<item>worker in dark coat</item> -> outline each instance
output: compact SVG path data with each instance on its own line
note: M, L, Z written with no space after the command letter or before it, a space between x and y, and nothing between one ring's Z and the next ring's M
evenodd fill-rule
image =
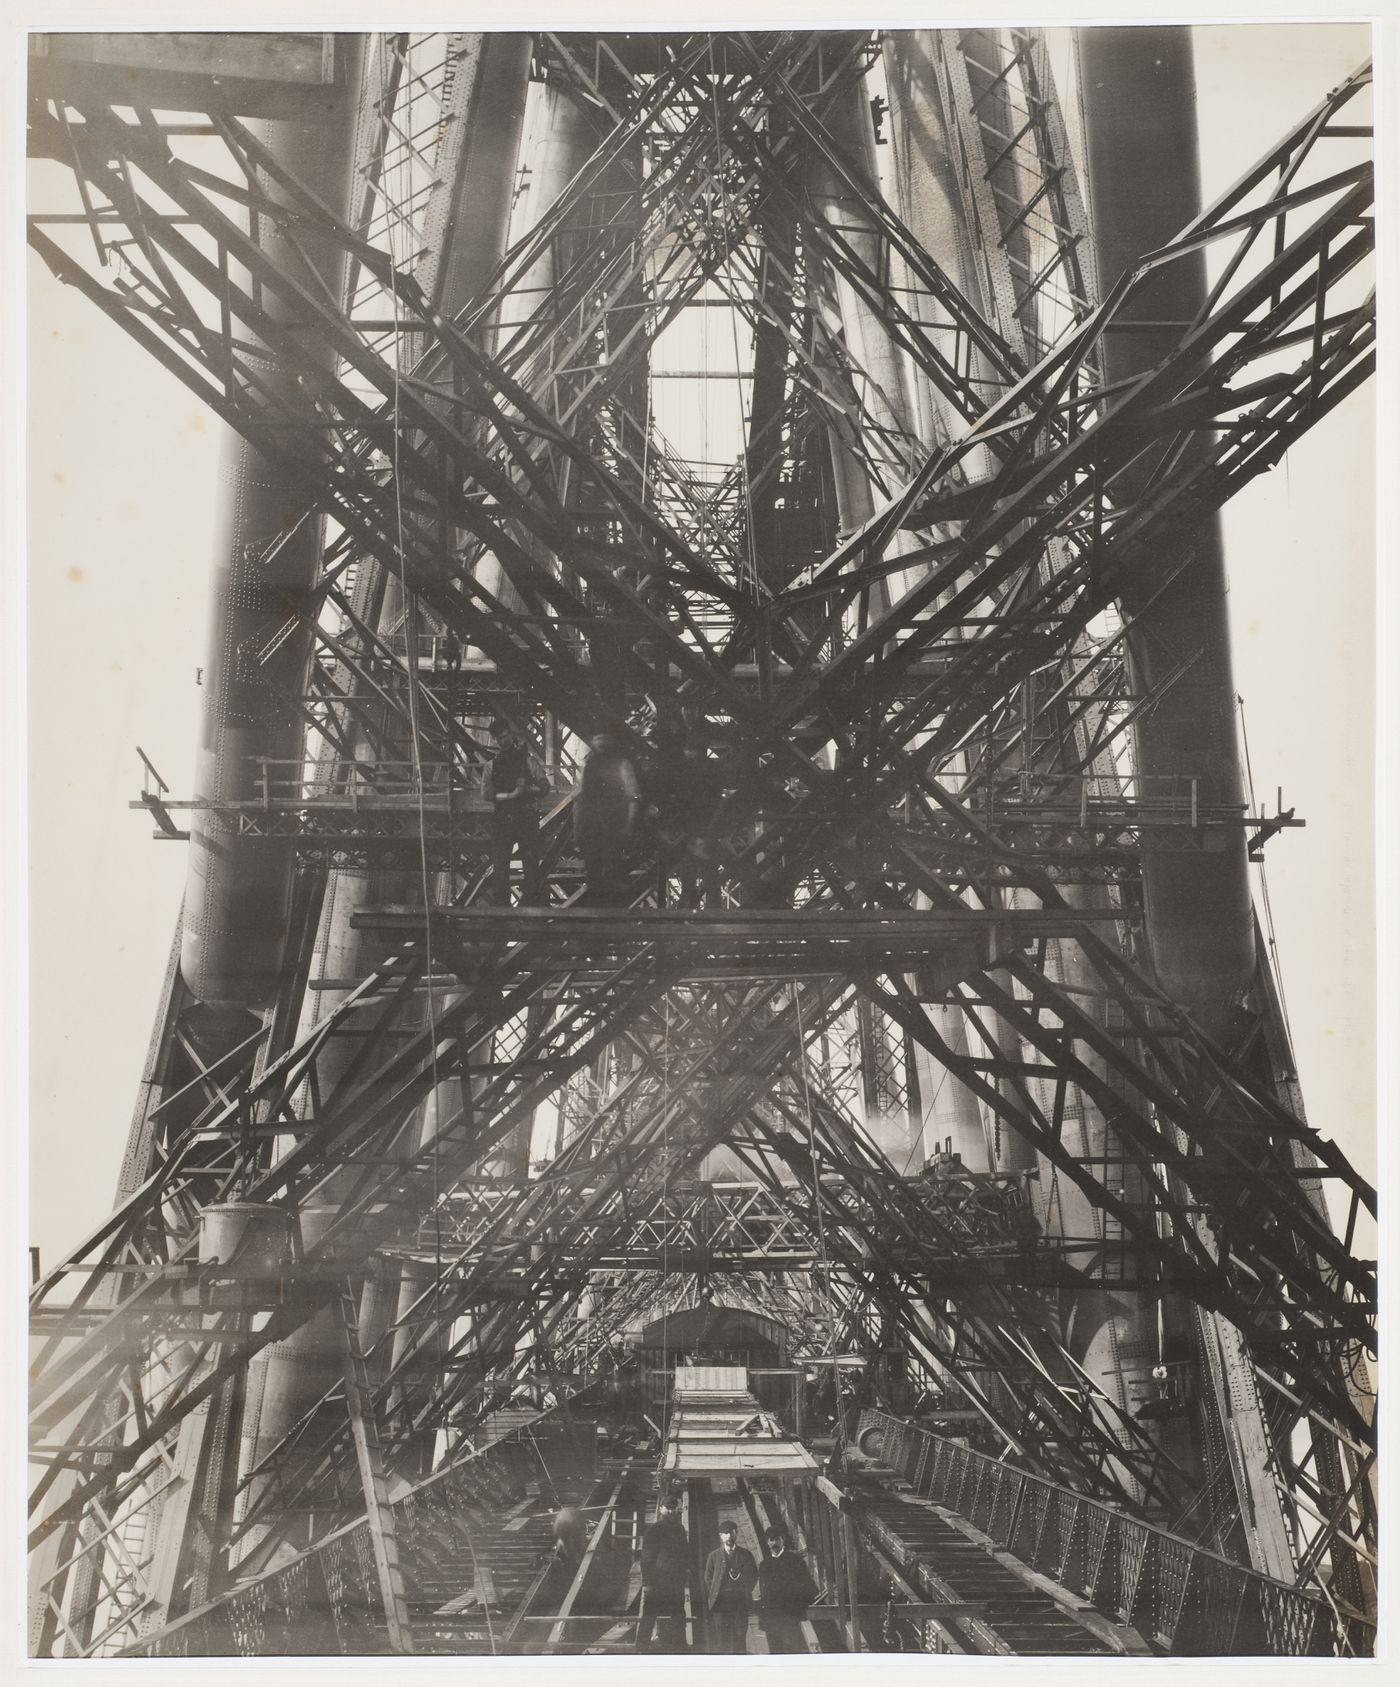
M659 1643L656 1649L671 1652L686 1652L685 1594L689 1578L690 1544L679 1518L679 1503L675 1495L667 1493L658 1500L658 1518L644 1534L641 1553L642 1611L637 1640L638 1651L651 1650L653 1633Z
M769 1530L766 1537L768 1552L759 1567L759 1597L760 1621L766 1635L769 1653L802 1652L808 1651L802 1628L809 1607L817 1592L803 1558L788 1550L783 1535L775 1530Z
M711 1649L718 1654L746 1654L752 1594L758 1579L758 1569L751 1552L738 1544L737 1524L727 1518L719 1525L720 1545L708 1555L705 1567L705 1598L711 1626Z
M621 746L609 735L601 732L593 738L573 807L575 842L582 856L590 903L609 905L621 900L630 843L636 828L640 801L640 787L635 768Z
M518 850L522 865L521 905L540 903L542 886L539 826L540 802L547 785L522 734L509 722L498 724L500 739L488 773L488 792L492 805L492 850L491 901L503 907L510 904L510 865L513 854Z

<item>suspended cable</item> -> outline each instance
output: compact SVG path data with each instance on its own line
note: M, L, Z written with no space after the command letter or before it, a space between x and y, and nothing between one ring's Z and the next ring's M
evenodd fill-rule
M670 1152L670 1099L669 1082L671 1047L671 995L669 989L664 998L663 1021L662 1100L662 1217L661 1274L663 1285L669 1276L668 1215ZM674 1411L674 1386L669 1363L669 1321L670 1309L663 1311L661 1317L661 1360L662 1396L665 1401L668 1387L672 1390L671 1407ZM660 1484L665 1455L664 1436L658 1451L657 1476Z
M392 456L397 546L405 604L405 644L411 757L417 804L421 887L425 917L426 1002L432 1089L432 1200L434 1247L433 1335L435 1359L440 1368L445 1355L442 1324L443 1249L441 1219L441 1131L443 1110L436 1029L435 973L431 911L433 899L427 849L427 821L423 769L418 664L419 623L418 604L406 543L402 494L400 392L402 376L402 328L398 287L398 254L395 248L396 219L389 217L384 231L390 262L389 300L392 316L393 431ZM380 110L387 110L386 51L379 52ZM381 181L381 193L390 193L388 172ZM449 719L447 754L453 755Z

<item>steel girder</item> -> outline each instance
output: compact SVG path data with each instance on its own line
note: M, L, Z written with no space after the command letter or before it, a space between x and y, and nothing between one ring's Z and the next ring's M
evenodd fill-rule
M629 491L625 454L610 453L613 472L597 470L581 443L578 424L607 405L623 359L542 407L524 378L563 346L575 352L597 340L599 320L580 322L571 342L555 329L522 343L513 372L436 314L417 288L366 238L367 226L336 230L389 323L358 327L311 299L296 300L346 359L347 379L315 392L304 414L271 416L266 394L242 363L234 322L266 330L253 291L239 298L231 280L234 261L246 262L262 287L285 288L226 209L236 204L329 227L325 211L279 183L294 213L267 200L256 173L270 163L236 123L221 129L246 186L215 182L170 153L157 122L143 113L134 126L107 111L74 126L62 112L35 121L38 146L75 145L79 168L136 240L130 263L150 266L133 292L105 293L40 227L40 251L268 451L298 455L344 534L330 547L326 600L359 547L418 587L428 613L491 655L503 682L541 700L567 722L608 713L589 670L541 610L559 619L588 609L572 583L582 578L616 614L630 617L646 634L634 658L634 688L680 672L682 696L735 722L806 794L762 815L754 841L725 860L726 872L751 891L809 876L812 910L874 896L877 905L905 906L912 889L947 907L976 882L968 861L994 845L1005 863L1025 858L998 813L993 773L1008 764L1015 733L956 785L946 778L951 759L1014 698L1047 655L1059 656L1111 597L1116 573L1147 551L1154 531L1218 504L1369 372L1372 312L1345 290L1352 270L1369 252L1365 169L1342 169L1320 187L1290 187L1310 149L1320 149L1359 80L1340 91L1156 262L1169 262L1201 241L1236 239L1238 255L1177 356L1126 394L1104 393L1094 384L1094 348L1125 294L1114 296L1027 373L1014 347L976 313L881 209L890 250L897 251L957 324L951 358L892 308L907 352L967 422L967 432L923 463L868 526L805 578L750 593L731 541L716 566ZM687 258L655 312L650 337L709 279L741 273L753 213L747 197L757 181L795 207L778 136L757 134L742 114L762 104L840 172L847 167L816 126L812 108L860 59L859 41L837 53L813 86L800 43L735 41L710 99L713 60L702 42L677 54L651 100L616 105L615 155L688 90L690 112L666 138L673 169L655 186L657 210L681 208ZM259 1187L257 1142L292 1123L287 1077L314 1078L317 1048L299 1050L272 1084L213 1111L177 1147L140 1203L103 1230L85 1257L122 1288L107 1355L144 1323L143 1249L178 1262L201 1202L218 1192ZM1202 1071L1251 1114L1244 1163L1273 1168L1278 1145L1319 1146L1222 1054L1178 1021L1166 1035L1146 1024L1153 1061L1166 1067L1167 1118L1201 1100ZM1310 1293L1322 1269L1341 1268L1318 1227L1297 1207L1298 1185L1270 1175L1267 1225L1248 1245L1296 1255L1287 1268ZM1032 965L1019 962L1034 1006L1013 1002L996 981L973 977L968 998L1017 1014L1054 1069L1068 1051L1071 1000ZM373 1155L376 1123L337 1102L312 1101L313 1138L296 1196L305 1199L320 1175L362 1145ZM595 1016L592 1039L559 1035L547 1056L554 1085L656 996L617 989ZM872 584L913 561L930 573L847 645L832 634ZM84 1322L98 1296L81 1297L66 1327L81 1332L54 1385L75 1406L108 1358ZM810 227L813 269L837 269L848 283L891 305L879 271L871 272L848 242ZM1033 1139L1053 1138L1055 1123L1036 1116L1011 1062L983 1064L1004 1086L985 1099ZM1166 453L1171 469L1133 506L1115 502L1115 478L1144 451L1176 438L1184 448ZM462 571L485 546L505 563L527 613L492 599ZM597 489L608 541L555 490L552 472L561 462ZM1184 1224L1175 1252L1198 1263L1212 1293L1240 1279L1239 1258L1213 1258ZM420 958L398 980L377 979L324 1037L365 1009L382 1006L381 1038ZM1187 1143L1165 1194L1174 1205L1216 1170ZM850 753L837 776L798 748L804 720ZM603 279L614 302L638 273L613 251L613 269L581 272L572 279L576 299ZM1147 1019L1165 1008L1100 945L1097 958ZM850 867L851 844L868 847L873 830L898 868L874 878ZM1145 701L1124 697L1120 674L1095 706L1096 735ZM998 370L1003 392L992 404L958 371L974 351ZM219 257L212 263L165 211L162 193L213 235ZM521 1095L547 1092L520 1071L494 1097L495 1119L515 1118ZM1113 663L1099 641L1064 686L1072 701ZM456 1032L448 1069L510 1016L478 1018ZM203 1385L196 1368L167 1392L170 1408L155 1414L166 1429ZM318 731L340 714L365 723L352 691L325 705L333 681L322 679ZM375 636L361 624L332 659L352 662L362 679ZM429 350L406 383L387 356L405 334ZM430 726L454 756L465 747L453 709L435 704ZM923 552L888 560L885 552L902 522L928 531ZM895 799L918 803L917 840L880 820ZM685 173L712 150L710 201L686 198ZM986 447L1001 464L991 482L969 485L960 465ZM843 399L857 389L839 346L820 365ZM899 980L867 981L897 1019L908 1007ZM1242 256L1275 233L1275 257L1246 281ZM1335 1392L1304 1363L1303 1396L1330 1410ZM1359 1331L1347 1295L1368 1293L1363 1273L1338 1300L1337 1330ZM112 1462L107 1487L160 1441L158 1432ZM1156 1166L1165 1135L1150 1119L1139 1141L1144 1166ZM320 1304L316 1282L296 1308L274 1314L283 1330ZM381 483L392 448L407 529ZM190 297L201 284L222 301L217 329ZM423 1088L421 1064L377 1123ZM481 489L485 501L453 495L445 470ZM452 527L475 536L464 549L429 540ZM373 1212L373 1168L349 1212ZM910 678L928 650L941 668L925 685ZM734 682L745 659L758 664L758 692ZM196 1169L196 1142L233 1152ZM568 75L587 75L563 42L554 44ZM1226 422L1212 444L1187 452L1200 430ZM143 1421L149 1411L138 1384L126 1396ZM631 568L650 583L644 594L615 567ZM428 399L454 387L455 413ZM717 641L697 616L728 621ZM644 92L632 71L620 75L629 96ZM1302 348L1301 362L1280 373L1278 359ZM743 301L765 323L759 288ZM1283 178L1271 195L1258 192L1271 171ZM466 1138L456 1142L457 1164L468 1164ZM80 1450L54 1468L81 1468ZM634 720L614 722L636 744ZM1147 1088L1141 1065L1124 1075ZM772 651L786 655L786 672L774 669ZM1042 874L1042 906L1056 907Z
M794 671L793 680L786 689L801 696L805 712L820 708L823 697L821 693L842 688L850 671L868 663L873 650L881 647L895 636L898 624L905 624L936 596L936 592L960 577L960 569L950 562L933 571L922 587L910 594L874 629L827 668L819 686L812 688L801 684L801 665ZM928 720L939 693L948 693L956 687L964 696L969 692L968 681L979 668L985 673L988 655L992 656L999 655L996 650L987 648L999 643L999 639L992 637L988 628L988 633L977 639L967 642L967 653L956 660L951 661L945 676L941 676L941 683L930 688L917 703L906 703L902 712L897 712L883 740L893 747L906 739L907 730L922 724ZM1366 313L1364 308L1360 316L1349 319L1343 348L1350 356L1344 356L1340 364L1335 357L1333 374L1339 376L1339 388L1358 379L1358 371L1365 369L1366 344ZM862 541L858 548L855 542L849 542L817 577L819 581L824 574L828 577L839 570L846 575L852 575L850 564L859 558L876 536L868 534L858 536ZM1117 433L1127 435L1133 455L1138 451L1132 448L1132 433L1130 429L1130 419L1123 413L1128 407L1128 402L1120 402L1098 430L1091 428L1087 433L1091 435L1099 434L1112 423L1118 423ZM1355 192L1363 192L1363 184L1357 183L1353 193L1346 197L1346 203L1328 222L1335 224L1333 234L1339 228L1345 228L1361 209L1361 201L1356 201ZM735 698L728 686L718 693L711 687L706 687L699 700L703 700L713 707L729 707L734 710ZM884 660L879 663L880 676L885 679L904 661L912 655L911 645L917 642L912 638L905 638L899 645L899 661ZM940 616L923 616L918 627L918 643L923 644L930 634L940 630ZM1094 461L1089 464L1091 470L1090 479L1095 479L1100 488L1113 471L1101 461ZM1069 376L1073 377L1078 369L1085 353L1085 344L1078 342L1068 360ZM1027 637L1027 627L1015 624L1010 629L996 628L1002 638L1018 638L1023 644ZM1347 242L1349 253L1347 264L1362 254L1356 245L1360 239L1361 246L1365 246L1365 231L1361 231ZM1309 399L1315 407L1329 388L1319 391L1314 390L1317 384L1317 372L1315 368L1309 376ZM1064 583L1062 579L1057 593L1047 587L1041 591L1042 608L1054 615L1055 603L1044 604L1045 596L1064 597ZM868 692L859 699L866 710L887 700L888 696L876 691L873 696ZM1066 622L1061 608L1061 620L1049 635L1049 640L1043 632L1040 637L1048 641L1063 641ZM1059 424L1059 416L1052 404L1049 413L1042 412L1041 419L1042 427L1056 428ZM1205 337L1210 341L1219 341L1233 326L1238 332L1238 324L1224 324L1213 324L1215 333ZM1046 536L1042 530L1031 534L1031 547L1027 547L1025 537L1011 550L1028 550L1038 543L1043 543ZM686 649L685 654L685 669L692 680L700 678L692 653ZM1028 455L1034 447L1034 437L1028 437L1023 431L1018 443L1021 455ZM1317 251L1315 245L1313 250L1300 254L1294 251L1294 268L1316 257ZM1274 207L1267 217L1283 228L1282 218L1289 207L1286 203L1283 209ZM885 513L871 525L884 530L884 539L889 535L889 513ZM735 719L752 726L752 710L739 708L735 713ZM1106 315L1112 314L1111 303L1100 309L1100 320L1090 327L1100 332ZM1009 676L1005 671L1005 664L998 660L995 664L1000 682L1000 688L1004 688ZM1086 497L1091 504L1099 495L1095 493L1080 494L1075 507L1077 512ZM946 473L956 471L956 458L962 452L954 452L952 464L937 464ZM1010 401L1016 395L1013 389L1010 398L996 408L999 415L1014 407ZM786 717L779 717L779 723L783 729L791 729L797 721ZM978 532L977 539L984 543L992 543L995 538L995 531L988 536ZM1083 461L1083 455L1071 453L1071 459L1064 467L1074 473L1074 456ZM985 692L982 696L975 698L974 708L985 709ZM942 626L949 626L955 617L945 609ZM671 638L671 656L681 656L681 651ZM995 530L1004 531L1008 528L1004 520L995 522ZM654 633L653 625L648 617L642 616L643 623L648 625L648 633ZM1000 439L999 428L992 428L992 439ZM998 573L1005 577L1005 563L1003 557ZM1078 413L1087 403L1075 403L1074 412ZM989 584L983 580L980 585L984 597ZM911 500L907 492L899 503L910 504ZM842 585L843 594L859 588ZM945 734L949 723L946 714L942 729ZM1277 288L1277 277L1270 277L1270 284ZM854 569L852 576L859 580L860 570ZM814 653L808 643L808 661ZM1220 403L1229 403L1228 396L1222 396ZM1276 330L1283 325L1276 321L1272 328ZM1065 376L1059 376L1059 371L1052 371L1062 382ZM1003 510L998 515L1009 516L1011 512ZM1058 358L1059 364L1064 367L1066 359ZM748 617L740 616L740 627ZM968 589L959 594L967 599ZM1269 288L1265 287L1262 294L1267 297ZM1273 317L1277 318L1283 312L1273 312ZM1075 341L1082 341L1086 338L1081 334ZM928 756L930 748L926 746L923 753ZM868 776L874 776L874 768L870 768ZM1252 290L1252 295L1258 295L1258 287ZM1173 483L1179 493L1185 490ZM1238 348L1234 359L1238 364ZM808 779L812 775L808 763ZM1100 554L1100 573L1103 559ZM1252 226L1260 227L1260 220ZM590 695L586 687L583 695ZM1140 449L1140 436L1136 449ZM1337 265L1344 270L1347 265ZM1295 304L1295 310L1300 309L1300 305ZM1103 552L1103 544L1097 549ZM404 468L400 460L400 471ZM1067 511L1059 511L1060 516ZM577 564L577 554L573 559ZM41 233L40 240L45 240ZM686 565L690 565L689 557Z
M837 1200L827 1230L788 1183L772 1183L774 1200L804 1217L812 1245L844 1272L863 1301L873 1297L890 1319L905 1320L900 1296L912 1293L932 1300L925 1319L946 1332L938 1370L975 1397L995 1432L1021 1455L1092 1482L1115 1464L1132 1466L1154 1506L1165 1502L1148 1473L1158 1460L1134 1425L1091 1388L1095 1408L1069 1422L1060 1411L1067 1374L1077 1395L1085 1381L1047 1333L1037 1375L1000 1385L1009 1402L977 1385L976 1376L1025 1364L1007 1345L1006 1330L1046 1323L1047 1308L1017 1295L1013 1282L974 1272L954 1304L938 1292L950 1259L966 1255L971 1236L946 1203L913 1197L889 1164L859 1142L855 1127L811 1075L788 1071L788 1099L774 1093L754 1112L754 1100L771 1088L771 1071L793 1064L799 1022L807 1039L819 1036L841 996L808 989L788 1001L786 991L753 990L741 1015L720 992L723 1028L693 1040L679 1071L654 1074L647 1110L627 1121L622 1162L601 1156L608 1181L596 1183L597 1158L582 1160L588 1183L570 1175L579 1153L564 1156L557 1170L502 1197L488 1234L502 1243L464 1256L435 1244L436 1276L421 1298L422 1328L379 1382L380 1402L388 1402L404 1373L426 1372L418 1407L419 1420L451 1423L461 1404L497 1378L463 1422L466 1428L498 1399L513 1366L529 1365L541 1338L525 1346L530 1326L565 1311L635 1228L637 1202L643 1212L716 1143L743 1141L740 1123L782 1158L790 1158L797 1107L817 1107L836 1181L821 1178L824 1204L842 1187L858 1189L854 1208ZM308 1418L283 1450L278 1504L325 1509L345 1430L325 1431ZM756 1020L758 1043L744 1052L758 1063L707 1087L704 1072ZM665 1043L656 1011L640 1052L654 1066ZM444 1345L441 1331L469 1308L482 1320ZM1059 1426L1054 1452L1024 1432L1029 1424ZM563 1214L554 1193L557 1179L569 1196ZM888 1233L893 1210L903 1219L893 1240ZM663 1278L685 1263L662 1259ZM790 1132L773 1137L774 1120L785 1120ZM860 1239L851 1251L851 1225Z
M587 1248L595 1231L602 1230L614 1250L598 1269L656 1269L734 1275L767 1269L787 1271L812 1264L815 1240L809 1228L795 1226L790 1214L764 1188L752 1183L705 1180L676 1184L648 1203L635 1200L626 1189L612 1194L603 1213L583 1226L578 1241ZM996 1258L1016 1252L1026 1238L1018 1216L1025 1210L1021 1179L1003 1173L970 1173L939 1183L920 1178L911 1184L916 1201L958 1226L964 1241L946 1256L950 1268L965 1256ZM520 1216L515 1206L517 1186L497 1180L461 1181L450 1194L448 1218L442 1225L442 1245L463 1256L513 1247ZM552 1204L545 1225L560 1226L578 1192L571 1180L551 1178ZM428 1219L407 1251L420 1258L437 1243L437 1221ZM661 1263L672 1256L678 1262L672 1267Z

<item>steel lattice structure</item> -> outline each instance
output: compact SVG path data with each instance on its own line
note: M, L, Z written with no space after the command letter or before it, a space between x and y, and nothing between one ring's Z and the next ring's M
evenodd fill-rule
M1152 867L1254 853L1293 816L1253 817L1204 772L1143 766L1133 739L1192 664L1147 666L1130 651L1218 508L1372 374L1375 352L1366 70L1335 90L1229 191L1120 277L1102 277L1042 35L991 30L882 41L866 33L512 38L521 97L568 166L520 175L498 119L504 37L394 35L332 48L356 158L344 205L300 178L238 91L155 83L147 108L55 56L35 70L30 148L77 179L82 219L34 214L29 238L49 266L180 378L291 488L279 520L236 558L262 596L229 658L291 732L222 787L175 798L152 773L141 801L165 837L263 851L290 887L269 994L240 1008L191 987L176 944L113 1214L34 1290L33 1650L68 1657L144 1647L169 1623L367 1508L379 1540L388 1477L417 1478L462 1456L521 1375L589 1376L615 1334L700 1292L825 1329L829 1351L898 1338L908 1369L963 1398L1010 1463L1326 1595L1351 1649L1374 1619L1374 1270L1350 1246L1373 1191L1304 1117L1264 952L1226 1014L1180 999L1154 969ZM680 794L658 778L649 846L620 909L583 908L568 825L584 738L600 728L658 769L691 741L716 752L725 790L712 855L697 863ZM543 827L547 906L509 909L488 898L483 748L499 713L535 733L553 785ZM859 144L872 86L917 75L940 119L969 264L933 255L894 205L914 165L899 111L888 200ZM1167 1430L1073 1330L1107 1304L1114 1342L1160 1300L1194 1389ZM737 449L718 472L664 435L656 394L675 379L737 392ZM1217 279L1159 357L1126 379L1111 358L1163 284L1206 253ZM944 1082L988 1145L986 1167L923 1165ZM209 1215L232 1206L283 1215L285 1252L211 1254ZM263 1412L271 1366L296 1362L299 1393L280 1429ZM704 867L725 906L677 906ZM1322 1185L1351 1213L1334 1233ZM276 585L304 551L303 587Z

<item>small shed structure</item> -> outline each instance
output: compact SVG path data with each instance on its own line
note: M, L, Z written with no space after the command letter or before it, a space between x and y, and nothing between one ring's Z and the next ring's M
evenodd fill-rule
M750 1392L745 1367L683 1366L674 1372L671 1415L660 1467L664 1481L682 1481L743 1476L789 1479L815 1476L818 1468L815 1458Z

